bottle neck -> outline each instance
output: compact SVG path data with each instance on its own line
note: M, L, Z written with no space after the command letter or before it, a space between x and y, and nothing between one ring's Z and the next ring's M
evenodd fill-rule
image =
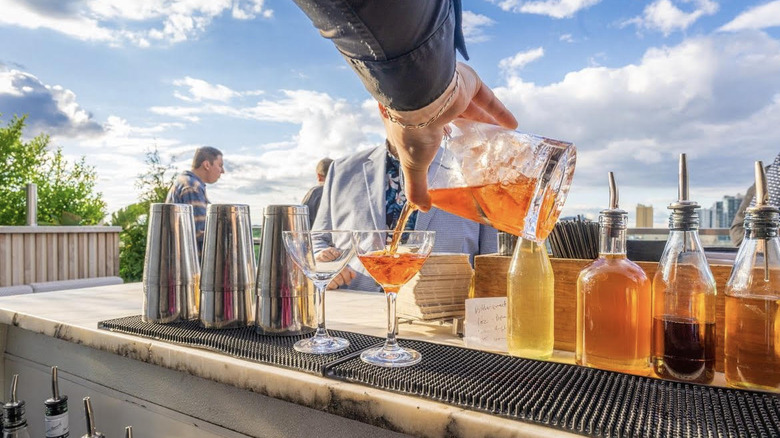
M603 213L600 217L600 232L599 255L626 255L626 241L627 215L624 213L611 213Z
M669 233L667 247L674 247L678 249L678 252L703 252L703 247L700 240L699 234L697 229L677 230L672 229Z

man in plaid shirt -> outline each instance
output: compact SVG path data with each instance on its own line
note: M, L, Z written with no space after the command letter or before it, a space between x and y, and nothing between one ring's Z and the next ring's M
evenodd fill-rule
M202 250L207 208L209 202L206 193L206 184L214 184L224 172L222 152L216 148L205 146L196 150L192 164L192 170L185 171L178 176L170 189L166 198L166 203L175 203L188 204L192 206L194 218L198 255L200 260Z

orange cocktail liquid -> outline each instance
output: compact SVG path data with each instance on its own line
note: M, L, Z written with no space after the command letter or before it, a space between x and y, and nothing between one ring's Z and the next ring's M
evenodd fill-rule
M511 183L494 183L478 186L437 189L429 190L433 206L451 213L474 221L488 224L498 229L517 235L523 235L525 217L529 210L532 198L536 189L537 179L522 176ZM544 239L550 233L557 219L557 215L553 213L555 195L550 189L544 193L542 204L538 216L537 237Z
M397 292L398 288L412 278L420 269L428 257L412 253L391 253L386 250L382 250L365 254L358 257L366 270L383 288L387 292Z

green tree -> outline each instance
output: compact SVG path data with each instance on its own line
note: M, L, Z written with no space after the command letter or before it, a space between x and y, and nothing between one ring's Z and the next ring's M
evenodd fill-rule
M145 157L146 171L138 176L136 187L141 190L140 200L112 214L112 225L122 226L123 230L120 234L120 276L127 282L134 282L142 279L147 233L147 216L152 203L164 202L168 191L176 177L172 163L173 158L164 165L156 147L152 150L147 152Z
M0 205L0 224L9 225L24 225L26 221L26 199L25 188L28 183L37 184L38 204L37 219L39 223L58 224L80 224L87 225L99 223L105 215L106 204L102 199L102 194L94 190L97 176L93 166L87 165L84 157L72 165L64 158L61 147L49 152L50 137L42 133L26 143L22 139L26 116L14 118L5 128L0 127L0 161L6 164L0 168L0 197L3 201Z

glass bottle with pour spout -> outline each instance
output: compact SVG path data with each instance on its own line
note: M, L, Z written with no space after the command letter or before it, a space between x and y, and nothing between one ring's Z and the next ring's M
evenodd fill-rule
M104 434L96 430L95 419L90 397L84 397L83 401L85 414L86 424L86 434L81 437L83 438L105 438Z
M536 359L547 359L552 356L554 345L554 283L553 270L544 243L539 244L532 240L518 239L507 275L507 294L508 330L507 337L509 353L514 356Z
M716 285L698 235L699 220L697 203L689 199L687 162L685 154L681 154L679 164L678 200L668 206L672 211L669 221L670 233L653 280L652 288L653 302L652 360L655 373L663 378L699 383L709 383L714 379L716 338L715 327L715 309Z
M548 236L557 221L571 185L576 159L576 147L570 143L510 130L494 125L461 119L447 125L447 134L429 173L429 193L433 206L456 215L493 226L498 229L539 243Z
M618 208L618 192L613 173L609 172L610 208L600 212L600 238L599 257L580 272L577 283L577 312L575 360L579 365L641 375L649 375L651 310L651 296L650 283L643 269L626 257L627 212Z
M731 386L780 392L780 239L777 232L780 227L780 209L768 204L767 180L762 163L758 160L755 164L756 196L755 206L747 208L745 218L745 237L738 251L725 293L725 323L724 356L726 382Z
M3 425L2 438L30 438L25 412L25 400L17 400L17 394L18 374L14 374L12 378L9 401L3 405L3 410L2 421Z
M55 366L51 368L52 386L52 397L44 402L45 408L44 421L46 438L67 438L69 435L69 426L68 399L67 395L60 396L58 381L58 368Z

